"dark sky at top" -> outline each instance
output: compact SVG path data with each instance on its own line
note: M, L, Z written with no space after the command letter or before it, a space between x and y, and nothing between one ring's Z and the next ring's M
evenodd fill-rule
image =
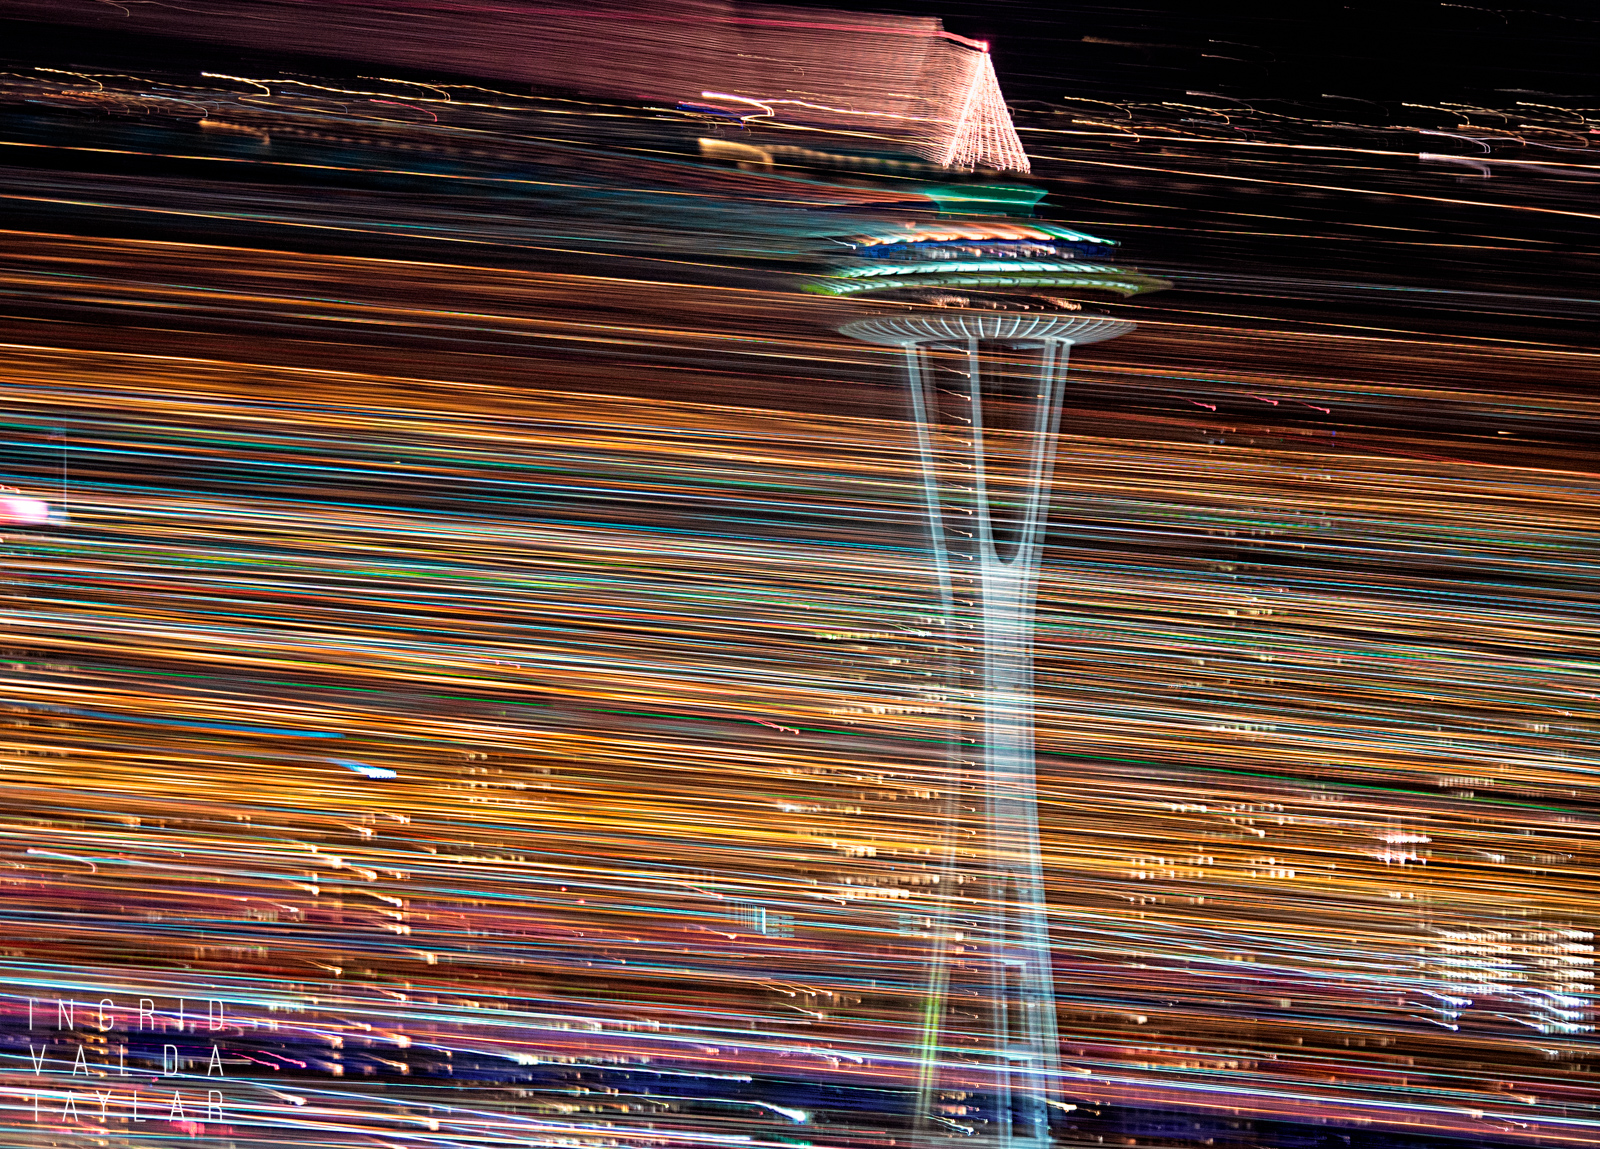
M1569 0L1534 0L1524 8L1514 0L1487 0L1481 5L1441 3L1436 0L1369 0L1353 3L1325 0L1275 4L1235 0L1114 3L1036 3L1029 0L881 0L864 8L942 17L948 30L990 41L1008 98L1051 100L1118 89L1141 95L1202 89L1232 96L1319 97L1327 93L1375 100L1444 98L1511 89L1566 96L1600 93L1600 6Z

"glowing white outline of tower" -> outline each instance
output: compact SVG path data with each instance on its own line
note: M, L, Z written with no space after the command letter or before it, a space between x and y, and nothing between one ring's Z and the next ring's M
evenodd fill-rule
M977 632L981 680L963 717L981 729L981 735L957 737L959 778L981 765L983 794L982 847L988 854L986 903L978 910L991 1001L987 1042L993 1080L994 1130L983 1143L1008 1149L1041 1149L1049 1144L1048 1109L1058 1092L1060 1076L1053 975L1038 833L1033 734L1033 628L1034 606L1070 347L1114 338L1135 329L1132 322L1102 316L1031 312L933 311L863 318L840 327L842 333L865 342L902 348L912 405L923 499L947 638L966 626ZM1020 500L1016 540L1008 557L997 544L984 439L984 381L1000 349L1038 351L1038 374L1022 488L1009 493ZM941 895L922 1031L917 1120L925 1135L944 1119L934 1112L949 973L949 896ZM932 350L964 355L972 423L966 439L941 430ZM952 546L955 516L974 527L969 541ZM953 481L970 475L970 486Z

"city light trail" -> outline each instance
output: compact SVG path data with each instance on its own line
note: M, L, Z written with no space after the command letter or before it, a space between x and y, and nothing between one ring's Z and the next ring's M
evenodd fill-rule
M328 973L358 965L441 1000L605 968L604 995L540 992L541 1006L672 1032L617 1046L692 1065L710 1042L737 1044L743 1068L852 1055L840 1072L906 1078L903 1035L922 956L903 919L927 912L941 708L907 687L927 607L901 426L672 403L484 387L423 390L401 379L12 348L6 381L16 418L51 427L86 405L99 409L94 436L75 440L74 523L8 537L27 624L11 640L31 653L10 687L15 774L38 821L13 829L11 933L35 945L50 921L54 995L63 963L125 951L131 938L112 905L134 892L172 949L215 982L272 919L271 968L335 995ZM1284 1028L1320 1050L1251 1057L1285 1083L1265 1112L1296 1112L1377 1090L1396 1115L1431 1113L1426 1053L1375 1078L1343 1034L1425 1050L1448 1009L1427 996L1451 981L1449 930L1493 929L1516 904L1581 957L1589 861L1565 801L1590 770L1576 727L1600 711L1592 668L1516 651L1582 649L1594 624L1557 592L1534 621L1465 586L1436 597L1422 568L1470 542L1476 582L1565 573L1593 543L1593 493L1585 475L1320 452L1243 452L1068 436L1053 497L1083 537L1040 586L1041 815L1070 1055L1097 1099L1149 1098L1211 1078L1242 1057L1230 1018L1261 1030L1278 995ZM1485 1050L1564 1049L1551 994L1582 988L1537 954L1526 956L1503 1021L1474 1036ZM593 1054L593 1032L562 1038L538 1027L475 1051ZM261 494L209 497L170 478L241 467ZM381 1013L419 1049L453 1042L385 997ZM1561 1096L1559 1064L1529 1070L1532 1095ZM396 773L376 783L334 766L329 753ZM687 1010L669 989L687 978L702 1005ZM1262 573L1198 556L1221 546ZM162 850L129 827L168 823ZM877 989L876 1008L823 1006ZM1311 551L1327 570L1274 569ZM581 513L598 495L620 520ZM355 1019L376 1024L374 985ZM302 733L340 736L334 752Z

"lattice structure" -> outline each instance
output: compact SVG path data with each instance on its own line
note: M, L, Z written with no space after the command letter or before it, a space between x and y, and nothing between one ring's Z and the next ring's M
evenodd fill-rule
M1030 165L1014 127L1002 95L991 57L985 45L981 50L969 49L965 62L966 81L955 103L958 109L951 124L943 154L935 158L943 166L953 168L985 168L1022 173L1030 172Z
M1029 165L1002 99L986 44L945 33L937 19L706 0L610 0L559 8L512 2L466 12L451 0L420 0L402 9L381 8L356 0L329 0L311 7L296 0L223 0L201 9L138 4L127 10L81 0L0 0L0 11L9 16L97 26L113 22L118 32L170 35L277 51L341 57L431 72L496 78L598 97L667 105L732 125L732 132L764 124L790 129L815 144L818 129L835 135L829 146L913 155L943 166L1026 172ZM416 98L425 103L437 94L425 91Z
M773 29L774 19L751 15L732 22L721 93L705 92L703 99L738 97L751 101L749 121L828 128L853 134L859 146L882 146L912 154L946 168L1028 173L1030 166L1003 99L987 44L944 32L937 21L876 17L848 28L806 29L805 34ZM759 9L775 15L785 10Z

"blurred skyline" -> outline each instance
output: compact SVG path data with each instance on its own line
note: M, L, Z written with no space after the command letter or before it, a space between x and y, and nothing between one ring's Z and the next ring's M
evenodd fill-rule
M935 603L895 354L835 334L864 305L804 292L853 235L944 219L928 185L1002 177L941 171L837 125L745 124L725 106L604 98L475 76L123 33L107 5L96 27L9 18L0 29L0 337L5 433L0 482L65 514L4 529L8 746L0 770L0 1113L6 1144L430 1145L905 1144L948 776L937 752L949 713L926 640ZM1313 1149L1600 1143L1593 1075L1597 666L1596 390L1594 21L1579 7L1497 11L1448 5L1047 7L875 5L987 41L1040 197L1035 216L1117 242L1116 264L1172 281L1154 294L1086 301L1140 328L1073 356L1043 565L1037 641L1039 813L1065 1077L1059 1143ZM104 1115L73 1063L80 1047L117 1096ZM137 1126L125 1100L139 1083L161 1116ZM164 1045L193 1063L165 1077Z

